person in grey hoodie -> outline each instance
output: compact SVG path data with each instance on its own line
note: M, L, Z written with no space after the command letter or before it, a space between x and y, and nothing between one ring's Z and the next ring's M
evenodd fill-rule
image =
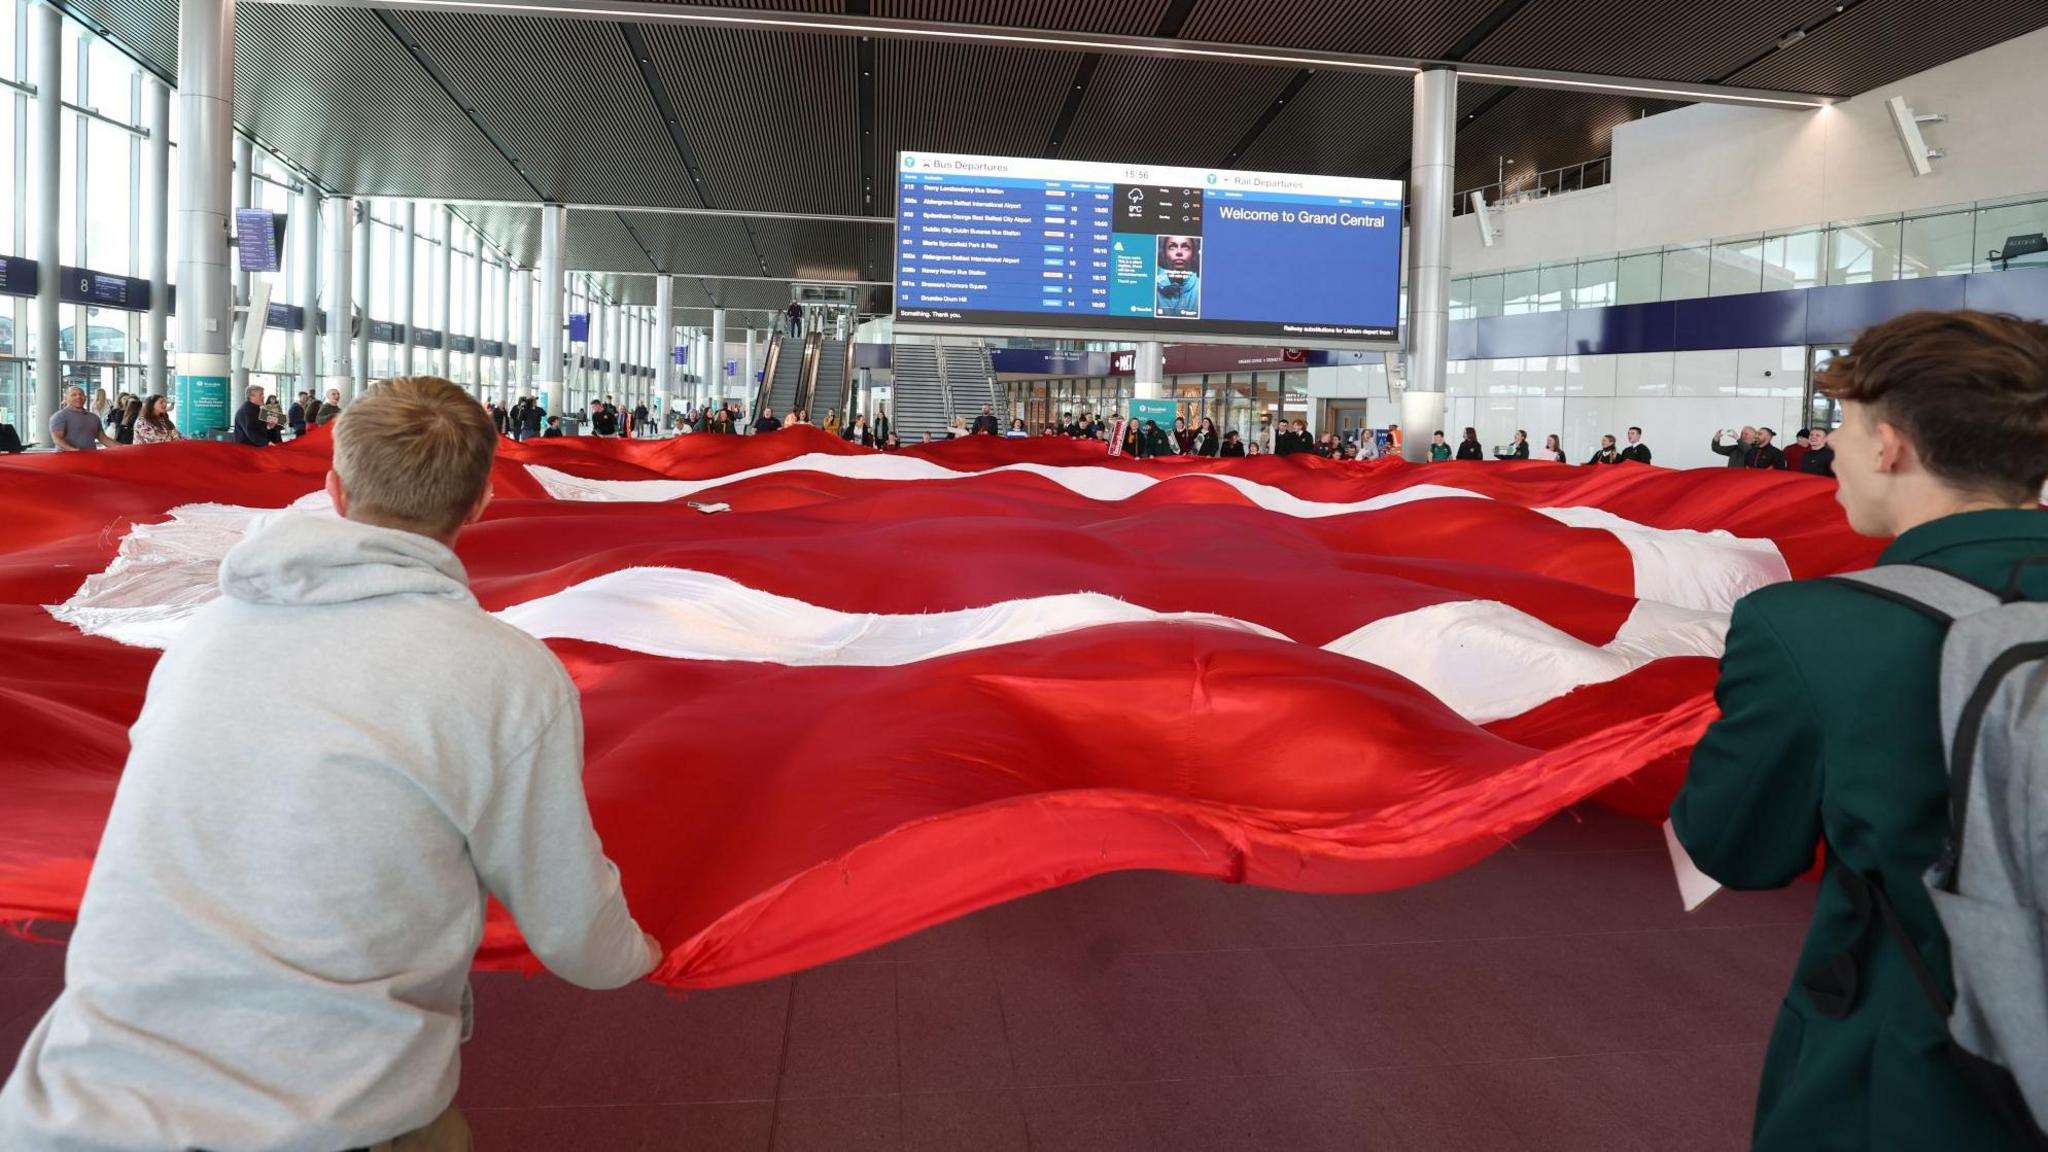
M221 599L198 612L155 667L68 950L65 989L28 1038L0 1097L0 1150L38 1152L206 1149L210 1152L327 1152L370 1147L467 1149L467 1128L451 1107L468 1016L467 972L482 934L487 892L503 901L541 962L574 984L605 990L637 981L660 962L661 946L637 926L593 827L583 790L580 697L560 662L538 641L482 611L450 542L485 509L496 434L484 409L447 380L414 377L383 383L342 412L326 487L338 515L289 512L252 531L220 565ZM320 701L283 724L251 724L234 710L256 684L281 699Z

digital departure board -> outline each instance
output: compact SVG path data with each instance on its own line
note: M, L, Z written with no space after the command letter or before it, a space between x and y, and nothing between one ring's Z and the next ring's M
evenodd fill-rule
M905 152L898 155L895 321L900 331L1153 339L1174 342L1276 342L1323 347L1393 348L1397 345L1402 213L1400 182L1300 175Z

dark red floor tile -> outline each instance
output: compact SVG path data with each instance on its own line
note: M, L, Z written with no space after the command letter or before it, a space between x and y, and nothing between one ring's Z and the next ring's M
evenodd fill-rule
M1363 1084L1396 1136L1392 1148L1407 1152L1516 1152L1523 1148L1500 1113L1479 1095L1456 1067L1388 1069L1363 1075Z
M1298 1152L1355 1152L1360 1149L1384 1149L1398 1147L1398 1136L1384 1115L1369 1082L1380 1072L1351 1072L1304 1076L1248 1077L1247 1087L1258 1111L1258 1129L1267 1147Z
M762 1103L469 1109L465 1112L479 1152L669 1152L678 1148L698 1152L767 1152L773 1105Z
M1504 1119L1521 1146L1532 1152L1658 1152L1657 1146L1624 1115L1589 1061L1569 1059L1544 1059L1463 1066L1460 1070L1476 1095Z
M892 1094L879 1096L786 1098L777 1103L772 1152L894 1152L902 1146L901 1117L902 1098Z
M66 952L63 942L69 936L69 925L42 923L28 925L28 930L45 939L32 940L23 938L4 928L0 928L0 978L62 978Z
M950 961L906 963L897 967L899 1002L897 1022L901 1047L902 1090L906 1092L952 1092L1006 1088L1015 1082L1003 1004L992 966L984 955Z
M539 1035L529 1034L498 1049L490 1058L516 1063L520 1053L539 1070L536 1075L516 1077L523 1098L506 1100L480 1085L472 1089L476 1099L513 1104L671 1103L773 1099L782 1055L790 982L778 981L681 995L645 983L610 992L577 994L580 1006L562 1027ZM482 1021L471 1048L489 1052L494 1042ZM501 998L538 990L500 989Z
M1159 1147L1151 1127L1150 1107L1153 1097L1147 1085L1114 1084L1021 1089L1019 1095L1033 1149L1067 1152L1148 1152Z
M1420 965L1411 955L1396 947L1275 950L1270 957L1306 1010L1335 1047L1345 1069L1439 1064L1450 1061L1442 1042L1447 1013L1471 1011L1440 979L1442 974Z
M1581 1061L1622 1120L1661 1152L1732 1152L1747 1147L1765 1046L1760 1043L1683 1051L1631 1053L1591 1057Z
M962 1093L906 1093L902 1098L902 1152L1031 1152L1028 1128L1017 1093L1009 1091Z
M793 1097L861 1095L898 1092L899 1084L897 965L890 964L828 966L802 973L795 978L786 1054L779 1094L786 1101Z

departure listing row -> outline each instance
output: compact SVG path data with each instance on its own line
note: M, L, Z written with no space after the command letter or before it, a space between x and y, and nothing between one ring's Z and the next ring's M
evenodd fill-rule
M896 325L905 331L1114 335L1179 342L1266 339L1305 345L1386 347L1397 341L1402 217L1399 182L1243 172L903 152L897 166Z

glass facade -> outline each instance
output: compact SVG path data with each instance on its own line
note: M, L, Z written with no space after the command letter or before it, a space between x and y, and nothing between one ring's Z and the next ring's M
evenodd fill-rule
M2013 237L2048 231L2048 194L1883 215L1783 231L1707 240L1454 277L1450 289L1450 315L1453 320L1650 302L2002 270L2003 262L1989 257ZM2048 264L2048 255L2025 258L2028 265Z
M169 216L167 274L174 285L179 241L175 135L169 188L145 187L148 140L143 118L152 78L124 53L67 18L62 22L59 187L56 223L60 262L110 274L141 277L150 269L141 250L146 215L162 206ZM509 256L468 222L437 205L417 205L411 317L402 316L405 202L365 198L370 226L357 234L353 259L367 266L357 279L356 313L372 324L365 371L371 380L399 373L404 324L476 339L478 351L453 353L448 372L457 382L498 392L518 377L511 350L486 358L483 343L502 341L517 321L506 274ZM0 255L34 257L39 238L27 181L33 97L28 94L28 0L0 0L0 227ZM282 214L289 223L277 271L247 275L268 288L270 303L316 316L323 311L330 203L321 204L319 228L305 229L301 176L259 147L254 154L251 205ZM143 389L145 314L66 303L60 313L60 363L67 378L110 394ZM34 299L0 295L0 417L33 443L45 415L34 412ZM269 326L248 363L253 382L288 396L311 386L300 330ZM439 371L439 353L423 347L414 358L414 371ZM450 243L455 254L445 285L440 279L439 253ZM629 350L648 360L656 343L644 334ZM310 298L300 280L308 264L316 274ZM652 318L643 308L637 318L644 331ZM514 332L530 356L531 339ZM514 271L534 285L536 273ZM175 322L170 351L175 372Z

